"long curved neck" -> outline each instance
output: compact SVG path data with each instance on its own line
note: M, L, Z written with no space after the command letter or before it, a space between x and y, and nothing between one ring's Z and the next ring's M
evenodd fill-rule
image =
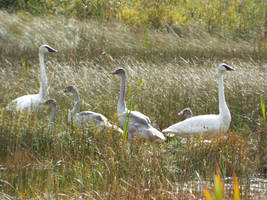
M120 93L120 97L118 101L117 107L117 111L119 115L124 112L126 111L125 98L125 91L126 79L126 75L124 72L121 76L121 80Z
M52 107L51 115L50 119L49 124L51 124L55 122L56 110L56 105L52 105L51 107Z
M80 100L79 95L77 90L75 90L72 92L74 96L74 106L72 110L70 111L72 115L72 116L76 114L79 110L80 104Z
M46 73L45 65L44 60L44 54L40 52L39 51L40 67L40 92L41 100L45 100L47 99L49 95L48 92L48 81Z
M219 114L222 115L230 113L230 112L227 106L225 99L224 91L223 80L223 76L222 72L219 72L218 77L218 89L219 105Z

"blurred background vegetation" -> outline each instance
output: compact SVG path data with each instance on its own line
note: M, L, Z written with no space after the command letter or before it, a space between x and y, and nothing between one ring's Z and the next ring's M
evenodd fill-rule
M38 1L32 0L1 0L0 7L7 9L10 12L19 12L28 13L36 15L52 15L75 16L81 19L88 18L96 18L101 21L104 20L114 20L139 27L142 26L154 28L170 28L179 33L179 29L185 25L192 22L196 22L204 26L210 32L221 31L225 31L233 33L238 33L238 35L246 34L252 31L257 32L265 30L266 0L215 0L211 1L207 0L151 0L147 1L135 0L52 0L42 0Z

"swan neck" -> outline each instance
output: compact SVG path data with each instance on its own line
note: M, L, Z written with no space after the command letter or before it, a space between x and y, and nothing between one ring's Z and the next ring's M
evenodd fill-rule
M39 53L40 67L40 92L41 100L46 100L48 97L49 96L48 91L48 82L46 72L44 60L44 53L39 52L41 53Z
M72 110L71 111L73 117L78 111L79 113L80 101L79 95L77 90L76 90L72 92L74 96L74 106Z
M120 114L124 112L125 112L126 108L125 101L125 95L126 79L126 74L122 74L121 77L120 95L117 107L117 111L119 115Z
M50 122L50 124L55 122L56 110L56 105L53 105L52 108L50 120L49 124Z
M219 99L219 111L220 115L227 113L229 113L229 110L226 103L225 99L224 90L223 79L223 75L220 71L219 73L218 80L218 93L219 97L218 95Z

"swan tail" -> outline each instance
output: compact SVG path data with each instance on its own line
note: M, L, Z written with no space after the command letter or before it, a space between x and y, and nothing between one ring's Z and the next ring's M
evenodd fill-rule
M171 127L169 127L161 131L164 133L168 133L167 134L172 136L176 134L177 134L177 130L176 130Z
M152 137L156 139L160 139L164 141L166 140L165 135L164 137L163 133L152 127L150 129L151 134L152 132Z
M123 134L123 130L117 126L108 122L105 124L106 127L117 130L119 132L122 134Z
M175 134L171 133L167 132L169 133L167 133L164 135L170 138L172 138L176 136Z

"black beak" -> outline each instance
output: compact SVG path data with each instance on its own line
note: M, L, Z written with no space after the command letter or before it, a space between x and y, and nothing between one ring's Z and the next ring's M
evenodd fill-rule
M232 67L227 65L224 65L227 71L235 71L235 68Z
M47 47L48 51L51 52L58 52L58 51L50 47Z

